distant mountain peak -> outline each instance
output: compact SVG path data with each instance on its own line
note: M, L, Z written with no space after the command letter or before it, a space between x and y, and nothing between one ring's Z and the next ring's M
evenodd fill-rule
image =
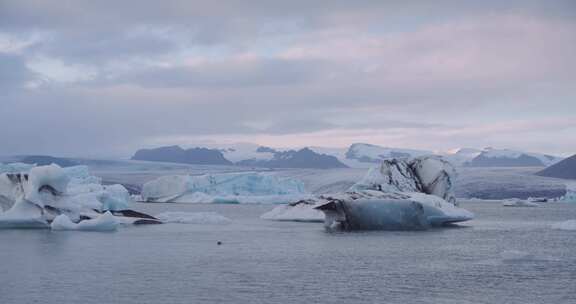
M552 165L537 173L537 175L542 176L559 178L572 179L576 179L576 154Z
M217 149L199 148L184 149L179 146L173 145L175 146L168 146L151 149L142 149L137 151L131 159L136 160L152 161L191 164L212 165L231 165L232 163L223 156L222 151Z
M275 168L314 168L318 169L339 168L345 168L347 166L341 162L334 156L318 153L307 147L299 150L277 151L274 154L272 159L266 160L246 160L238 162L237 165Z
M529 167L548 166L561 160L561 158L554 156L544 154L519 151L508 149L497 149L490 147L484 149L481 153L466 163L465 166L476 167Z

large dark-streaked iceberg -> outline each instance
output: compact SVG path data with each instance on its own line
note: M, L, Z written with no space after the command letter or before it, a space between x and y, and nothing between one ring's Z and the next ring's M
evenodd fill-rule
M128 191L121 185L103 186L99 178L89 175L87 167L81 166L65 168L52 164L53 165L33 167L26 171L0 174L0 228L50 228L56 230L81 230L104 231L115 230L119 224L161 223L154 218L128 209L131 201Z
M261 216L265 219L287 220L287 216L294 208L298 208L298 214L306 214L307 218L317 215L319 210L324 213L324 222L327 229L358 230L402 230L425 229L469 220L473 218L472 213L457 206L453 188L453 177L456 173L454 168L449 162L434 156L423 156L408 160L385 160L379 168L371 169L365 177L346 192L332 195L322 195L286 206L280 206Z

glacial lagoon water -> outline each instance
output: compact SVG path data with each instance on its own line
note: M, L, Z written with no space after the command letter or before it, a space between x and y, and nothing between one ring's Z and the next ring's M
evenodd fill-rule
M537 208L506 208L497 203L483 202L468 202L463 206L476 213L477 219L453 228L416 232L377 232L327 233L319 223L270 222L258 219L260 214L270 209L270 205L224 205L138 204L136 209L155 214L165 211L214 211L232 219L232 223L224 225L171 224L123 228L114 233L80 232L58 232L43 230L0 230L0 304L39 303L128 303L132 304L155 303L459 303L576 303L576 232L550 229L552 223L576 218L576 205L552 204Z

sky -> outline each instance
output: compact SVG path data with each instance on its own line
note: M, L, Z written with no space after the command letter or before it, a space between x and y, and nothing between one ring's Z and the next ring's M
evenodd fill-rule
M138 148L177 144L188 147L209 143L249 142L274 147L297 147L310 146L345 147L357 142L440 151L460 147L499 147L568 156L576 152L576 0L476 1L355 1L333 0L252 1L132 0L115 1L63 0L0 0L0 155L37 154L84 157L128 157Z

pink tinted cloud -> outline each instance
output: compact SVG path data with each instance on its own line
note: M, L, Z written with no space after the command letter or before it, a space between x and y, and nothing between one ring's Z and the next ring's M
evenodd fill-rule
M492 15L458 20L453 20L440 24L425 26L412 32L390 33L371 33L358 28L341 28L311 33L300 38L279 56L290 58L320 58L337 62L339 66L346 66L366 74L362 81L372 80L377 84L400 85L428 84L442 82L459 82L464 80L498 82L503 81L509 82L546 80L551 78L576 79L576 61L571 59L576 50L576 23L526 15Z

